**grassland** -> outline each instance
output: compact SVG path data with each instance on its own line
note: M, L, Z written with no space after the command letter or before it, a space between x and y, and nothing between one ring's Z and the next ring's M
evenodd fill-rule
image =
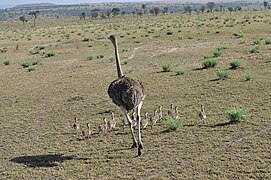
M0 138L0 179L210 179L269 179L271 175L271 118L270 114L271 104L271 78L270 73L271 63L270 44L264 42L271 36L271 14L267 11L245 11L231 14L195 14L190 16L182 14L154 16L115 18L103 20L81 21L72 18L62 19L37 19L37 28L31 28L29 24L23 26L19 21L0 22L0 46L8 49L7 53L0 53L0 95L1 99L0 104L1 129ZM161 124L156 125L152 131L149 126L142 134L144 149L141 157L136 157L136 149L130 149L132 142L128 127L122 131L121 122L122 114L118 108L112 103L107 94L108 86L116 77L113 48L107 37L111 34L116 34L119 40L120 56L123 63L122 67L126 75L143 80L147 90L147 96L141 112L151 112L160 105L163 105L165 113L171 103L180 107L180 117L183 121L183 126L174 131L169 131ZM116 112L118 119L116 131L103 135L97 133L103 117L110 118L110 111ZM245 122L230 124L225 113L231 106L242 107L248 112ZM92 131L91 139L83 140L80 134L74 133L71 127L75 115L83 126L89 121ZM204 56L212 55L215 49L224 46L217 58L218 63L214 68L202 69ZM197 119L201 104L205 105L207 117L205 125ZM219 69L227 70L230 76L224 80L218 80L216 73ZM240 68L229 70L231 60L240 60ZM171 72L163 72L162 66L167 63L172 65ZM32 70L22 67L22 62L30 63ZM175 72L178 68L183 70L183 74L176 76ZM246 76L249 71L253 78L246 82ZM259 52L250 51L258 45ZM3 64L8 59L9 65Z

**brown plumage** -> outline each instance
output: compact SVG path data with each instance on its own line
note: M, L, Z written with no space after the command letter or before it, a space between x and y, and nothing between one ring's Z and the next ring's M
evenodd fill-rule
M155 109L151 117L150 116L151 128L152 130L154 126L157 122L159 117L157 115L157 111L159 110Z
M148 113L146 112L143 119L142 120L142 129L145 129L147 127L148 123Z
M143 147L141 140L140 127L140 111L144 100L146 96L145 90L143 84L138 80L125 76L122 71L119 57L117 40L115 36L111 35L109 38L113 44L114 45L116 62L116 66L117 70L118 78L115 80L109 85L108 92L109 97L112 99L113 103L120 107L124 113L125 116L128 122L133 139L133 143L132 148L138 146L138 153L139 157L141 154L141 150ZM132 124L131 119L129 116L129 112L133 109L136 109L137 116L138 134L138 144L137 142L133 132Z

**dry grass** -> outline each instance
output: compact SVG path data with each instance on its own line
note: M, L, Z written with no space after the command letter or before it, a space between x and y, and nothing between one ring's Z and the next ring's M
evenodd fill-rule
M0 54L0 59L9 58L11 63L6 67L2 62L0 66L1 98L0 105L1 131L0 138L1 154L0 176L4 179L136 179L144 178L159 179L209 179L237 178L268 179L271 175L271 154L270 81L270 46L260 41L260 53L250 54L254 37L270 38L270 14L266 11L257 12L243 11L232 15L234 27L227 27L223 23L228 14L196 15L168 15L156 17L132 17L80 22L76 19L53 19L37 21L37 28L30 28L29 24L24 27L18 22L0 22L0 45L8 48L8 52ZM106 92L109 84L116 76L112 44L106 39L109 34L115 34L119 37L120 55L122 60L129 59L129 63L123 65L124 74L143 80L148 94L143 106L142 112L152 112L159 104L168 109L171 103L180 107L180 116L184 125L175 131L167 132L165 126L158 124L152 131L149 126L143 131L142 138L144 147L142 157L136 157L136 149L129 149L132 143L128 127L123 132L120 117L117 122L117 128L113 133L102 135L98 134L98 127L102 122L103 117L110 118L110 112L114 111L117 116L121 116L121 112L110 100ZM248 110L247 121L237 124L227 124L228 120L224 113L231 106L241 106ZM228 47L222 50L222 55L217 58L219 63L215 68L202 70L203 54L214 51L222 42ZM223 81L216 81L216 70L229 68L229 62L233 59L239 59L243 67L231 72L230 79ZM73 133L72 125L75 115L83 128L90 121L92 132L91 139L82 140L81 134ZM34 71L29 72L21 67L20 63L27 60L39 60ZM206 125L198 121L198 114L201 104L205 104L207 116ZM166 63L172 64L173 72L161 73L161 66ZM29 50L40 45L46 47L36 54L30 54ZM253 74L253 81L245 81L244 74L250 70ZM181 76L175 76L175 70L180 67L184 68L186 73ZM236 38L231 33L242 30L244 37ZM50 57L44 57L43 52L53 51L57 55ZM245 16L249 17L249 23L240 23ZM90 55L94 56L92 60L85 60ZM82 41L87 37L91 41ZM172 35L166 35L169 30Z

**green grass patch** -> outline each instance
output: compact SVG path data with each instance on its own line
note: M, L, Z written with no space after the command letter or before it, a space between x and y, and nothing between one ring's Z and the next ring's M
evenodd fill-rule
M230 109L226 111L226 114L230 121L231 122L240 122L244 120L245 120L247 112L243 108L235 107L231 107Z
M175 119L171 117L167 116L166 117L162 119L162 124L166 126L168 129L169 130L175 131L176 130L180 127L181 127L183 123L181 119L179 118Z
M216 73L219 79L224 80L229 78L229 72L226 70L218 70Z
M236 69L240 68L241 62L238 60L232 60L230 63L230 69Z
M215 67L218 63L218 61L214 58L208 58L210 59L205 59L203 63L203 68L205 68L206 69Z
M172 64L168 63L164 64L162 66L162 71L165 72L171 72L172 70Z

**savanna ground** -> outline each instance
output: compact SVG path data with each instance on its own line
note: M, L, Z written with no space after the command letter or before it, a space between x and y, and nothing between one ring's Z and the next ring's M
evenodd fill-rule
M0 179L150 179L250 179L271 179L271 98L270 73L271 63L270 44L265 42L271 35L271 14L267 11L243 11L231 15L216 13L212 14L184 15L179 14L169 15L117 18L103 20L81 21L77 18L57 19L37 19L37 28L31 28L29 23L24 26L19 21L0 22L0 46L8 49L7 53L1 53L0 82L1 150ZM184 125L175 131L169 131L161 124L157 124L152 131L149 126L141 133L144 147L142 156L138 158L136 149L130 149L132 141L128 127L122 130L121 111L112 103L107 94L108 85L117 77L112 44L107 38L111 34L117 34L122 65L125 74L143 81L147 90L147 95L141 112L151 112L161 104L167 112L171 103L180 107L180 115ZM98 134L98 127L102 122L103 117L110 118L110 111L116 112L118 118L116 131L104 135ZM247 112L246 121L230 125L225 113L231 106L243 107ZM215 68L201 69L204 55L211 53L219 46L226 47L217 59L219 63ZM91 125L92 135L90 139L84 140L79 133L75 134L71 127L74 117L78 117L82 128L89 121ZM229 68L229 62L237 58L241 63L241 68L229 71L229 78L225 80L217 80L216 70ZM205 105L207 116L206 124L198 120L198 114L201 103ZM39 63L28 70L21 66L22 61L35 61ZM172 72L162 72L162 66L169 62L172 66ZM176 76L174 71L179 68L184 69L184 74ZM246 81L245 76L248 71L252 74L252 80ZM259 53L253 53L249 51L259 45ZM234 36L233 32L242 31L243 37ZM9 61L10 65L4 65L3 61Z

